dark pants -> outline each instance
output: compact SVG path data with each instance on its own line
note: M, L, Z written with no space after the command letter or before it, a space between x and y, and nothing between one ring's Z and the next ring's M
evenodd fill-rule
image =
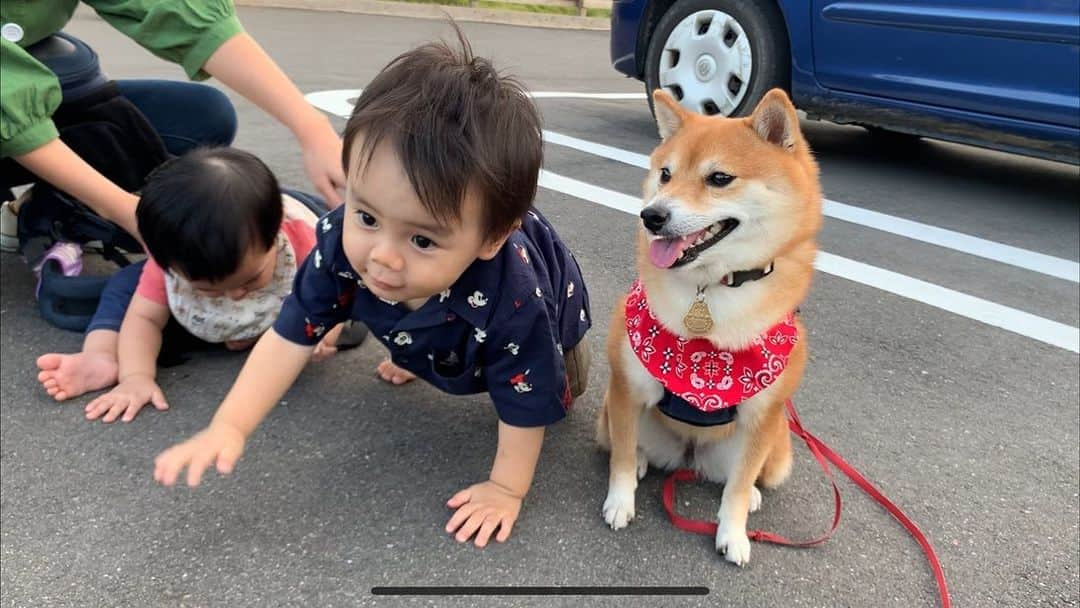
M103 329L115 331L119 331L127 308L134 294L142 272L145 262L140 260L118 270L111 276L102 293L96 310L85 332Z
M226 146L232 143L237 130L237 116L234 108L226 95L217 89L203 84L180 81L148 80L118 80L117 84L122 95L134 104L146 117L162 139L169 153L178 156L198 146Z
M145 79L147 80L117 80L117 86L122 94L146 116L151 126L160 136L168 153L180 155L198 146L229 146L236 135L237 121L235 110L225 94L210 86L192 82ZM0 159L0 188L6 189L35 182L37 178L11 158ZM0 190L0 194L10 196L10 192Z

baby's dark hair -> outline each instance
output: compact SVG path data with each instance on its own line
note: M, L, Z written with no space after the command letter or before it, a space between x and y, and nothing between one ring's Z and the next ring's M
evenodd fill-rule
M415 193L430 214L441 223L460 220L463 201L470 188L480 196L483 236L495 240L511 230L533 204L543 152L540 119L523 86L511 77L500 75L486 58L475 57L463 33L455 26L459 44L453 48L444 42L429 43L400 55L389 63L362 92L344 130L343 164L348 175L351 161L367 162L381 140L391 142ZM358 136L363 140L361 150L352 149Z
M254 155L234 148L218 147L197 149L165 162L152 173L143 189L136 211L138 228L150 255L164 269L178 272L189 280L216 282L236 273L250 248L265 252L273 245L283 218L282 200L278 182L269 168Z

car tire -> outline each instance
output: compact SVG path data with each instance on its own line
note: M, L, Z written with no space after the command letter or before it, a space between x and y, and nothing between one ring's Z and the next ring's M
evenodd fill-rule
M791 61L787 29L778 8L767 0L678 0L660 19L650 37L645 66L645 82L651 111L653 107L652 90L663 89L672 94L684 107L700 113L739 116L749 114L768 90L778 87L790 91Z

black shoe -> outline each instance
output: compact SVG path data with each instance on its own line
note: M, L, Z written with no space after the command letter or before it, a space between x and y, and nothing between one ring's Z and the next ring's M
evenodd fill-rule
M338 351L344 351L353 349L361 345L367 337L369 333L368 328L361 322L353 320L349 320L344 322L342 331L337 340L336 346Z

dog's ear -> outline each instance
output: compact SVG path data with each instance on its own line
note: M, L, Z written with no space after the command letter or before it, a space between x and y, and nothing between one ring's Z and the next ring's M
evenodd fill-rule
M751 124L758 135L770 143L788 150L794 149L795 144L800 136L798 115L788 96L782 89L774 88L768 92L756 107L750 119Z
M670 94L661 89L653 91L654 111L660 137L665 140L681 127L688 113Z

